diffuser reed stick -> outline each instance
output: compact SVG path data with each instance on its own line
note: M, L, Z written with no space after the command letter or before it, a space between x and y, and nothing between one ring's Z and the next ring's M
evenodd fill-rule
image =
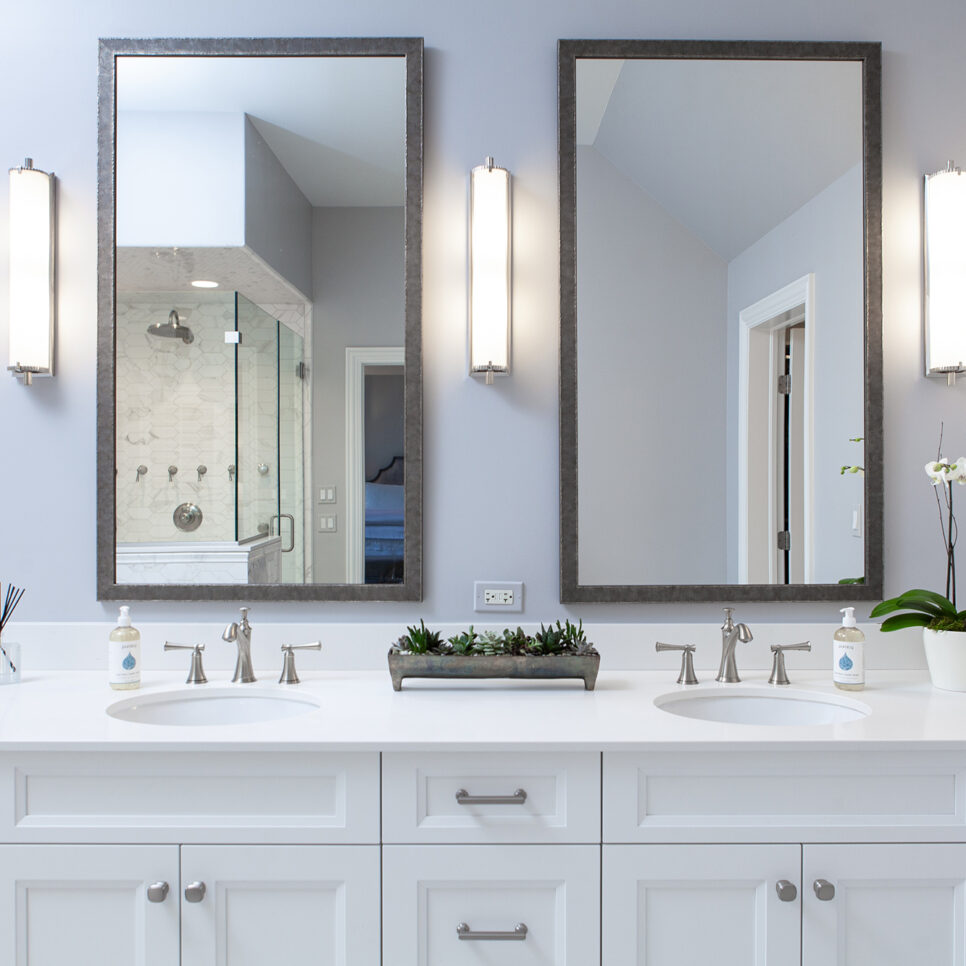
M24 593L23 587L19 589L9 583L4 599L2 610L0 610L0 638L1 640L4 627L6 626ZM0 654L7 662L13 672L16 672L16 668L12 663L6 651L0 642ZM0 583L0 589L2 589L2 583Z

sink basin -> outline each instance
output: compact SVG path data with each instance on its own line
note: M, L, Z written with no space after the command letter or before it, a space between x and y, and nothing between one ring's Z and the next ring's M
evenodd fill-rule
M871 712L869 707L854 699L806 691L746 686L728 686L706 690L672 692L657 697L653 703L662 710L679 716L717 722L755 725L804 726L842 723L862 719Z
M283 692L263 689L203 688L196 690L183 690L140 695L114 703L106 709L108 715L121 720L146 724L192 726L228 725L265 722L297 716L318 710L319 704L303 694L288 694Z

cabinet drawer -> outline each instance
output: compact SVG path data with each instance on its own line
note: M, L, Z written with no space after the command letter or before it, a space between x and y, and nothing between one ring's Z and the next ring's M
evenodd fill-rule
M598 753L388 753L383 756L383 841L399 843L534 843L577 842L596 843L600 841L600 757Z
M377 753L321 754L240 751L219 753L43 753L0 756L0 840L11 842L51 842L308 843L379 843L379 758Z
M771 842L790 841L850 841L860 837L866 841L940 841L961 838L966 830L966 755L945 752L845 751L830 753L785 749L778 751L731 751L725 748L718 752L605 753L603 761L604 814L603 835L604 842L717 841Z
M600 881L600 846L578 845L544 846L385 846L383 850L383 921L384 963L400 966L459 966L466 964L512 963L516 966L592 966L599 963Z

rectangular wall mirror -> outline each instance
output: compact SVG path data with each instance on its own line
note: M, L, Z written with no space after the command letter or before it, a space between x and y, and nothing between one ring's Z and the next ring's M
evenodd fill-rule
M423 41L415 38L101 40L99 97L98 584L99 599L419 600L421 596L421 265Z
M881 194L880 51L879 44L575 40L559 43L559 154L561 242L561 597L565 601L851 600L878 598L882 582Z

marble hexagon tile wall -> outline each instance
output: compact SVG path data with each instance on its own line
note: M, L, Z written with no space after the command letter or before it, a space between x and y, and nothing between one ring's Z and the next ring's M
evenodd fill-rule
M235 463L234 416L234 345L224 343L224 331L234 330L234 298L231 294L214 299L186 299L181 296L119 296L117 302L117 419L116 442L117 487L117 539L119 543L169 541L234 540L234 482L229 480L228 466ZM166 321L171 308L176 308L183 324L188 324L194 335L193 343L147 335L148 324ZM199 505L205 518L200 528L187 534L173 526L174 509L184 501ZM137 466L146 465L148 473L137 480ZM169 482L168 467L177 465L178 473ZM199 481L198 465L208 468Z

